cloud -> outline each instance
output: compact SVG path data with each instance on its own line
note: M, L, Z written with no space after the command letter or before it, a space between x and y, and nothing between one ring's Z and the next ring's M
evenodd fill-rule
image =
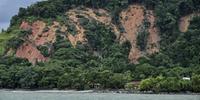
M11 17L17 14L20 7L26 7L38 1L43 1L41 0L1 0L0 5L0 31L3 27L4 29L6 28L10 25L9 24Z

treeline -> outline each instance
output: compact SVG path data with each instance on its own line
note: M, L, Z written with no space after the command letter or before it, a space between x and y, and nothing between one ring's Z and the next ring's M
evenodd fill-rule
M141 91L152 91L156 93L161 92L184 92L188 91L195 92L200 92L200 77L199 75L200 69L196 68L186 68L178 67L166 69L167 68L159 68L151 66L147 64L144 64L136 66L130 66L131 68L125 71L121 72L115 72L108 66L102 65L95 67L94 66L99 64L97 60L92 60L86 64L80 62L73 59L69 61L52 60L47 63L41 63L36 66L33 66L25 60L14 58L4 58L1 63L0 68L0 88L4 88L17 89L19 88L24 89L55 89L53 88L62 89L75 89L79 90L90 89L124 89L128 83L132 83L135 80L142 80L140 84L139 83L139 88L134 88L134 85L131 84L127 89L135 90L139 89ZM182 80L183 77L191 78L191 80ZM154 76L156 78L150 78Z
M18 88L27 89L51 89L55 88L60 89L75 89L79 90L90 89L106 89L110 88L115 89L123 88L124 84L131 80L131 78L130 73L113 73L112 71L108 70L102 70L98 68L87 68L87 70L84 68L76 68L69 66L63 65L62 67L60 63L58 63L53 62L50 64L46 64L45 66L28 66L30 67L24 66L13 66L8 69L5 69L7 68L1 66L0 73L1 71L0 84L0 88L9 88L14 89Z
M139 89L142 91L152 91L156 93L161 92L188 92L186 91L200 92L200 75L193 75L191 79L190 81L190 79L186 79L186 80L175 77L164 77L160 76L155 78L150 78L143 80L140 84Z

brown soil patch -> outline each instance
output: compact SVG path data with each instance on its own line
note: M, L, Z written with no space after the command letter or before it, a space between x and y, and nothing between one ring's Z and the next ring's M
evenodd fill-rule
M150 23L149 30L148 28L149 35L148 39L147 48L146 49L148 50L146 50L148 54L152 54L158 52L159 52L159 42L160 40L158 28L155 26L156 20L155 16L153 12L154 11L148 11L147 16L147 18Z
M200 13L195 13L185 16L181 17L179 21L179 30L182 32L187 32L188 28L190 24L190 21L196 16L200 16Z
M179 30L182 32L187 32L188 28L190 24L190 22L191 16L189 15L187 16L183 16L185 17L180 18L179 26Z
M53 25L51 26L46 26L46 24L42 21L38 21L34 22L32 25L28 25L30 24L26 22L22 22L21 26L19 27L22 29L27 30L31 29L32 30L32 34L28 36L28 38L31 42L32 41L33 44L37 46L44 45L46 43L51 43L55 42L56 36L55 37L56 33L57 28L58 30L59 23L57 22L53 22ZM44 31L45 29L45 33ZM46 30L47 29L49 30Z
M132 47L129 54L129 58L131 62L136 63L137 63L138 59L146 54L152 54L159 51L159 45L158 43L160 39L158 34L158 30L156 26L155 25L155 21L156 19L153 13L153 11L145 11L145 9L143 6L139 5L131 5L133 6L129 6L129 8L120 13L121 21L121 23L124 28L125 32L126 33L121 33L116 25L112 23L112 19L110 15L106 10L100 9L93 9L87 8L81 9L79 8L73 9L66 13L67 16L69 16L69 18L76 26L77 31L78 31L76 35L74 36L70 34L67 36L70 41L74 47L75 47L78 41L80 42L84 42L87 41L84 34L85 30L80 24L78 20L79 18L76 16L84 16L85 18L95 20L111 27L113 32L116 34L118 40L119 38L120 42L121 43L122 43L128 40L131 44ZM150 22L150 26L148 30L149 34L148 41L147 45L146 52L144 52L140 51L137 47L137 35L139 31L139 29L143 23L145 18Z
M108 12L105 10L101 9L97 9L83 8L85 9L75 8L77 9L73 9L67 12L66 15L70 17L69 18L76 26L77 31L78 31L76 35L74 36L69 33L68 36L67 36L70 41L74 47L76 46L77 42L81 42L83 43L87 41L86 37L85 39L85 33L84 35L85 30L80 24L78 20L79 18L76 16L83 16L88 19L91 20L95 20L104 24L107 25L111 26L111 27L116 35L119 37L120 32L119 31L117 27L113 24L112 23L112 19Z
M40 33L35 35L34 37L35 45L37 46L44 45L46 43L54 43L56 39L56 32L57 28L59 25L59 23L55 22L54 21L53 25L48 27L49 30L46 32L42 32ZM42 31L45 29L43 27Z
M90 20L95 20L111 27L113 32L114 32L121 43L128 41L131 43L131 49L129 54L129 58L132 63L138 63L138 59L146 54L152 54L159 51L159 45L158 43L160 39L158 34L158 30L156 26L155 25L155 21L156 19L153 13L153 11L145 10L144 6L138 5L131 5L133 6L129 6L126 10L122 11L120 15L122 27L124 28L125 32L121 33L116 25L112 23L112 18L109 13L105 10L101 9L95 9L85 8L83 9L77 8L70 10L66 13L66 15L69 19L70 23L74 24L77 31L78 32L74 35L68 32L68 28L64 26L60 26L58 22L54 22L52 26L46 26L45 22L39 21L34 22L31 26L30 24L26 22L22 22L20 28L26 30L32 29L32 34L28 37L30 41L22 45L17 51L16 55L19 57L28 59L30 62L34 63L38 61L44 61L48 60L38 51L36 47L48 43L54 43L56 39L56 29L60 29L61 32L65 32L69 34L66 36L74 47L76 46L78 42L84 43L88 42L84 33L86 30L80 24L78 16L82 16ZM140 51L137 47L137 35L140 31L140 27L142 26L145 19L147 19L150 23L150 27L146 30L150 33L148 39L147 47L145 53L144 51ZM48 30L45 29L48 28Z
M95 9L95 10L87 8L87 11L84 11L85 15L84 16L89 19L93 19L97 21L102 23L111 27L113 32L116 34L117 38L119 37L120 33L120 32L116 25L112 23L112 18L109 13L110 12L105 11L107 10L101 9Z
M33 23L31 29L32 29L32 33L33 39L34 40L39 36L37 35L41 35L42 34L44 29L46 26L46 24L42 21L37 21Z
M67 36L72 45L75 47L78 42L83 42L87 41L85 37L85 33L84 35L85 30L80 24L78 20L80 18L77 18L77 14L72 10L68 12L67 13L67 14L71 22L72 21L74 23L77 31L76 35L74 37L70 32Z
M137 63L137 61L142 55L139 49L138 49L136 44L137 34L139 27L143 22L144 18L144 8L142 6L134 5L132 7L131 5L128 9L124 11L120 14L122 26L123 26L126 32L127 33L122 34L123 38L126 38L124 39L120 39L123 40L128 40L131 44L131 49L129 55L129 60L134 63Z
M28 22L23 21L20 26L20 29L26 30L30 30L31 28L31 27Z
M32 62L30 63L35 64L37 62L43 62L47 60L47 58L45 58L35 46L29 43L25 43L17 49L16 56L20 58L24 58L29 60L29 62Z
M20 27L22 29L27 30L31 29L32 30L32 34L29 35L27 40L18 50L17 48L16 56L22 58L28 59L32 64L35 64L37 62L45 61L48 59L44 57L37 48L37 46L39 46L43 45L47 43L54 43L56 39L56 31L59 25L59 23L54 21L52 26L46 26L46 24L42 21L38 21L34 22L31 26L28 22L23 21ZM48 30L44 31L45 28L49 29Z
M110 25L112 19L111 18L109 14L106 10L101 9L93 10L88 8L85 10L88 10L83 12L87 18L91 18L95 20L105 24L106 25ZM99 17L96 13L100 14L100 15Z
M121 42L126 41L128 40L131 44L131 49L129 55L129 60L133 63L138 63L138 59L143 56L146 56L143 54L152 54L159 51L158 43L159 41L158 29L157 28L155 25L155 21L156 19L153 13L153 11L145 10L145 8L143 6L139 5L134 5L130 6L120 14L122 26L124 27L126 33L121 33L120 38ZM149 33L148 41L147 46L147 48L145 52L140 51L137 47L137 36L139 31L140 33L140 27L143 26L143 23L146 18L150 23L150 27L147 29Z

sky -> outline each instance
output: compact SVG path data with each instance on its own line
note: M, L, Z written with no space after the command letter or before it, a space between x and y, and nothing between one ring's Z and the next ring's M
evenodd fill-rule
M17 14L20 7L26 7L38 1L43 1L41 0L0 0L0 31L3 29L7 29L7 27L8 27L10 23L11 17Z

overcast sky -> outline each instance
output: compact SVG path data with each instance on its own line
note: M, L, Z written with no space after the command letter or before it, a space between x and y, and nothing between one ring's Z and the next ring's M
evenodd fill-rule
M43 1L41 0L0 0L0 31L2 28L6 29L9 25L11 17L18 13L19 8L22 7L26 7L38 1Z

